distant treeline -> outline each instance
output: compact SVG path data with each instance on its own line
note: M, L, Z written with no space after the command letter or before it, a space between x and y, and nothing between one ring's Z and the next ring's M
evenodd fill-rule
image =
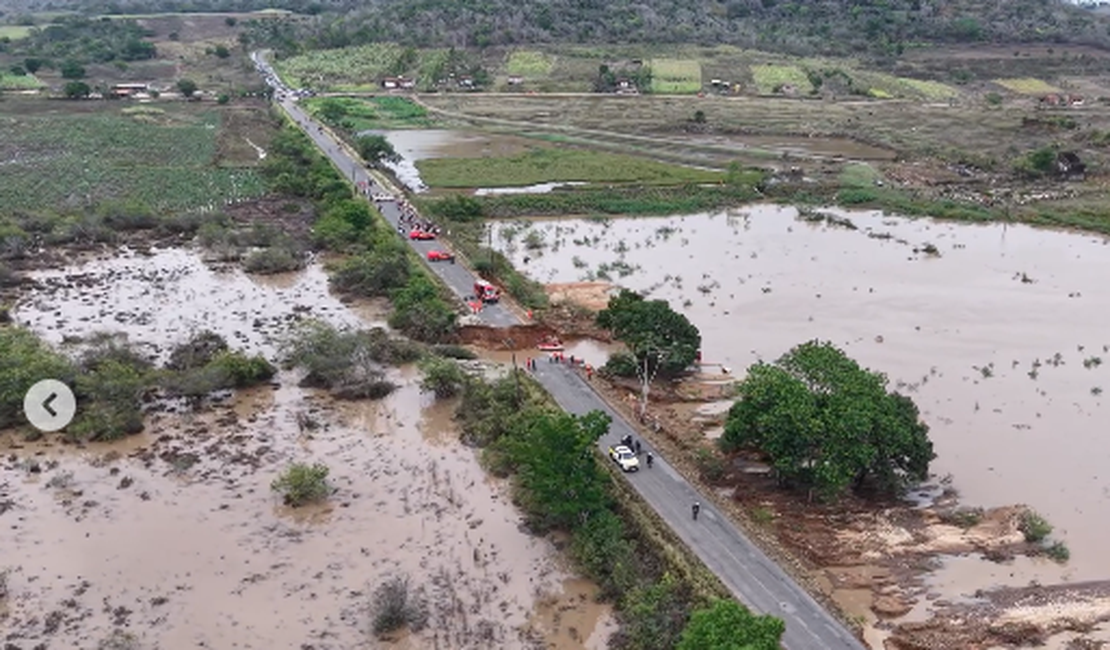
M500 0L93 0L0 0L14 11L72 8L87 13L134 13L172 11L246 11L267 8L287 9L312 17L293 21L265 21L269 28L255 37L283 50L340 47L387 40L417 46L477 47L531 43L647 43L726 44L799 54L838 54L861 53L894 57L909 48L926 43L1038 42L1075 43L1110 46L1110 21L1105 16L1053 0L763 0Z

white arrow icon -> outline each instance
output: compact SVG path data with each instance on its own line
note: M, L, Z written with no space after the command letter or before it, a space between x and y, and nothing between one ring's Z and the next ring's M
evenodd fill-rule
M76 399L71 389L63 382L52 379L46 379L38 382L31 387L25 395L23 406L25 416L31 425L43 432L52 432L60 430L67 426L73 419L76 413Z

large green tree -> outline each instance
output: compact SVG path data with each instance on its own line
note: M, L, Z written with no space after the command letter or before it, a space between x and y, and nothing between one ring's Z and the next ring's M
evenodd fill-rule
M623 289L619 294L610 298L607 308L597 315L598 325L611 331L615 337L627 346L640 364L646 364L653 374L656 370L662 375L671 376L681 373L695 361L701 342L700 332L684 315L674 311L665 300L647 300L635 292Z
M917 407L908 397L887 391L887 377L863 368L831 343L811 341L795 347L773 364L758 363L750 367L740 387L739 399L730 409L721 443L726 450L755 449L767 454L779 479L786 484L815 490L827 497L835 497L850 489L872 486L891 493L927 476L929 464L935 456L926 425L921 421Z
M781 637L786 629L782 620L768 615L756 615L734 600L719 599L714 601L710 607L693 611L675 650L779 650Z
M396 162L400 157L390 143L384 136L378 135L366 135L358 137L355 141L355 147L360 156L370 165L375 165L385 162Z
M521 422L519 431L506 440L511 464L516 468L525 508L538 528L573 530L609 507L606 474L592 452L597 440L609 430L610 418L598 410L582 416L574 416L563 412L547 411Z

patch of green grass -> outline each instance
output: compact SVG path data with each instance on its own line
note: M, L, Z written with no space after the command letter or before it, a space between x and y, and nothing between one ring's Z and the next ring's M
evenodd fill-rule
M839 179L840 184L845 187L871 187L875 185L875 181L881 179L883 175L867 163L854 163L845 166L843 170L840 172Z
M326 499L332 491L326 479L330 471L326 465L318 463L313 465L294 463L287 467L272 483L272 489L282 495L285 504L293 507L297 507Z
M14 41L28 37L32 28L31 26L15 25L0 25L0 39L7 38Z
M587 182L642 183L660 185L687 183L710 183L722 180L724 176L721 172L684 167L626 155L569 148L541 147L514 156L479 158L437 158L421 160L416 163L425 182L432 187L459 188L523 186L548 182Z
M506 72L511 75L519 75L526 78L533 78L546 76L550 74L555 65L554 57L543 52L526 50L518 50L511 53L506 63Z
M18 101L0 105L0 160L14 161L4 167L4 181L0 185L0 204L9 209L35 210L66 203L110 200L137 201L153 208L168 210L217 207L229 202L263 195L267 189L261 177L252 169L216 166L217 140L221 127L221 112L183 104L165 110L164 114L126 114L115 103L67 113L61 110L22 112Z
M383 96L366 99L345 97L312 98L301 102L313 115L322 119L333 127L339 127L354 132L370 130L427 128L435 124L424 108L407 98L391 96Z
M0 71L0 90L32 90L44 87L45 84L32 74L20 75L16 75Z
M897 78L899 83L906 86L920 94L927 99L945 99L957 96L960 93L956 89L946 84L937 81L906 78Z
M702 91L702 72L700 62L696 60L682 59L661 59L651 59L649 65L652 75L652 92L659 94L692 94Z
M814 89L808 76L800 67L793 65L769 65L752 65L750 69L757 88L761 94L770 94L786 85L792 85L799 94L807 94Z
M1042 95L1060 92L1060 89L1042 80L1034 78L1010 78L1006 79L995 79L994 83L1016 93L1030 95Z
M377 43L357 47L321 50L310 50L300 55L276 62L275 67L281 77L290 85L294 87L312 86L317 87L329 87L339 83L365 83L367 79L373 80L377 77L386 74L391 66L396 62L402 50L398 45L390 43Z
M1037 513L1032 511L1027 511L1022 516L1019 525L1019 529L1023 534L1027 542L1034 543L1044 541L1052 531L1053 527L1044 517Z

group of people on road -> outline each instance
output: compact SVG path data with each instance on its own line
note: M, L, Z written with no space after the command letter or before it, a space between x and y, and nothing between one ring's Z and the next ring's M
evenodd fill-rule
M634 452L637 457L641 456L643 453L642 443L638 439L634 439L632 435L628 434L621 439L621 444ZM648 469L649 468L653 467L654 459L652 452L648 451L645 458Z
M433 222L429 220L420 218L415 209L406 201L400 201L399 206L401 213L399 220L398 231L402 234L410 233L414 231L426 232L436 235L440 234L441 228Z

